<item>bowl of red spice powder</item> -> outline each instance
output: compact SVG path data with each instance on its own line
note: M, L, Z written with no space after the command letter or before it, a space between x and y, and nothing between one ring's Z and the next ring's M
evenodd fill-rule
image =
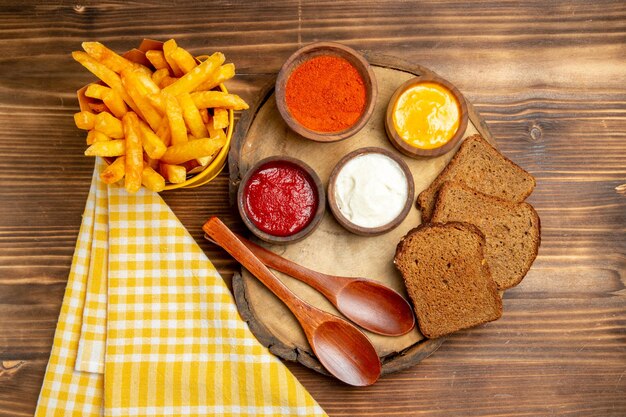
M377 85L373 71L366 59L355 50L339 43L325 42L316 42L303 47L290 56L283 65L278 75L275 89L277 106L282 117L289 127L298 134L308 139L320 142L333 142L345 139L353 135L363 128L373 113L377 95Z

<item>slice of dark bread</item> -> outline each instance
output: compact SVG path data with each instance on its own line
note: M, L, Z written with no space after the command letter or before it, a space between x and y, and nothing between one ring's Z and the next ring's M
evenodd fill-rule
M483 138L478 133L465 139L457 152L446 167L435 179L430 186L419 194L417 203L422 213L422 222L430 221L434 208L437 194L442 184L446 181L458 181L480 192L514 202L522 202L531 194L536 184L534 177L504 156Z
M537 255L540 242L540 220L534 208L528 203L514 203L478 192L460 183L454 182L445 182L439 190L435 211L432 218L433 222L441 222L458 221L470 223L479 228L486 238L486 246L485 255L493 277L500 291L518 285L530 268Z
M418 320L418 325L423 335L429 338L435 338L447 335L459 330L471 327L498 319L502 314L502 303L484 257L485 238L476 227L466 223L452 222L444 224L423 224L412 230L401 240L397 247L394 262L403 278Z

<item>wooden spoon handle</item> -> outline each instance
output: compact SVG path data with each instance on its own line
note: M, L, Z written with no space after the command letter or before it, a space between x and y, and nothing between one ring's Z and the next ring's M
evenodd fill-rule
M312 307L307 304L290 291L281 281L270 272L267 268L235 235L224 223L216 217L211 217L203 226L203 231L218 244L254 275L290 309L302 324L302 319L310 315Z
M238 239L252 251L266 266L291 276L309 285L326 296L328 298L332 300L337 291L345 284L343 277L335 277L312 270L280 256L254 243L239 235L236 235Z

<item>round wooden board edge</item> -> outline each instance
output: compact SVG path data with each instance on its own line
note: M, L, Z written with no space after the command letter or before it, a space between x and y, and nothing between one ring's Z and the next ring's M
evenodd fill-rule
M247 289L241 273L236 272L232 279L232 285L235 302L241 316L260 343L268 348L272 353L285 360L296 361L307 367L325 375L329 375L316 358L307 352L297 348L287 346L267 329L264 325L255 318L248 303ZM229 172L229 193L231 207L235 205L237 190L242 177L239 167L239 161L241 150L248 131L254 120L258 111L271 96L274 89L276 77L272 77L259 93L257 99L241 117L235 129L228 158ZM382 375L393 373L406 369L418 363L429 356L439 348L446 338L426 339L399 352L381 358L382 364ZM436 73L418 64L412 64L399 58L366 51L361 51L371 65L403 71L419 76L425 75L439 77ZM491 143L495 145L495 141L486 123L474 108L470 102L466 100L469 118L480 134Z

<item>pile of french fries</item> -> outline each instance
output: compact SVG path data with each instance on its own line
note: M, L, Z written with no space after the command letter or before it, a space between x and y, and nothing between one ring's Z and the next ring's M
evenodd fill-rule
M229 127L229 110L243 110L249 107L239 96L214 90L223 82L235 76L234 64L224 64L225 56L218 51L200 63L172 39L163 44L162 49L147 50L145 56L153 68L133 62L119 55L98 42L83 42L82 46L85 52L77 51L72 53L73 58L100 79L101 83L89 85L83 93L91 99L88 104L91 111L84 110L75 114L74 119L77 127L88 131L86 141L89 146L84 155L105 157L110 163L100 176L105 183L111 184L124 179L125 190L133 194L142 186L157 192L164 189L166 181L173 184L185 182L188 176L203 170L226 143L227 137L224 129Z

